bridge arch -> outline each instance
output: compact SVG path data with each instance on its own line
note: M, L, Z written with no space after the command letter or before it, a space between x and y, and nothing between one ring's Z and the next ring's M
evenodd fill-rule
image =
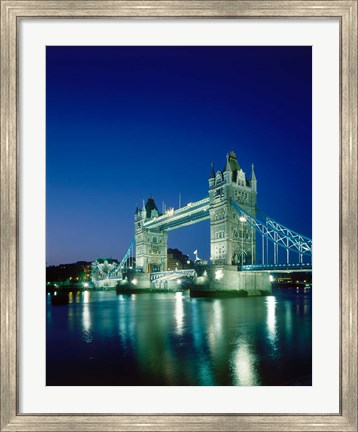
M237 248L234 252L233 256L232 257L232 264L234 265L238 265L242 266L247 264L248 258L246 251L239 248Z

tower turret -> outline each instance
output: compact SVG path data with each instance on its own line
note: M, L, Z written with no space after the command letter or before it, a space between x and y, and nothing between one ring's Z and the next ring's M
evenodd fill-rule
M226 164L224 172L224 179L226 184L230 183L232 178L232 171L230 162L229 158L229 154L227 154L226 157Z
M145 206L146 214L146 218L149 219L154 217L158 217L160 214L158 209L155 203L154 199L152 195L150 195Z
M142 205L142 209L141 213L142 215L142 219L145 220L146 218L146 213L145 202L143 198Z
M254 164L252 162L252 168L251 172L250 185L253 191L256 192L257 192L257 180L255 174L254 168Z
M212 188L214 186L215 182L215 173L214 164L215 163L211 162L211 169L209 181L209 188Z

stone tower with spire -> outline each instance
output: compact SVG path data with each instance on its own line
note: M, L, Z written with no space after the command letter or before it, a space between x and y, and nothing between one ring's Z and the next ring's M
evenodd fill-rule
M136 256L136 267L141 269L146 273L150 273L154 271L167 271L167 242L168 236L167 232L156 229L147 229L143 226L144 222L148 221L161 216L159 211L152 196L150 196L145 204L143 199L142 209L137 208L135 214L135 234Z
M254 264L256 255L256 233L242 217L241 218L231 205L229 200L234 200L247 212L253 216L256 216L257 182L253 164L250 180L246 179L246 175L238 163L235 152L231 151L226 157L226 163L223 171L215 171L212 163L209 181L210 217L210 228L211 260L213 264L224 264L228 265L237 264Z

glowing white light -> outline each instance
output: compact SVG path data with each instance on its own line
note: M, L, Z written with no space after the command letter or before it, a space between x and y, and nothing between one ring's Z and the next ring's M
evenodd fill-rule
M219 280L222 279L223 275L223 270L221 269L219 269L215 271L215 279Z
M132 282L133 285L137 285L137 279L133 279Z
M178 285L182 284L181 283L181 279L178 279L177 282Z
M84 291L83 300L84 303L89 303L90 299L90 292L88 291Z
M239 222L245 223L246 222L246 218L244 216L240 216L239 220L241 221Z
M83 285L86 289L89 285L88 282L84 282Z
M270 282L273 282L274 280L274 278L271 274L269 277Z

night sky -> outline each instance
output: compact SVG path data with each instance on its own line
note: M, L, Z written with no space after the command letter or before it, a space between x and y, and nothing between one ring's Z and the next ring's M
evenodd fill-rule
M249 178L253 162L258 182L258 207L273 218L294 230L311 237L312 195L312 128L311 47L47 47L46 111L47 115L47 264L51 265L105 257L122 258L134 234L134 208L152 193L160 211L164 200L167 207L177 208L180 192L182 205L207 197L211 160L217 169L224 169L226 153L233 149L236 153L239 163ZM177 248L193 257L193 250L198 249L200 258L209 258L209 221L169 232L168 246Z

